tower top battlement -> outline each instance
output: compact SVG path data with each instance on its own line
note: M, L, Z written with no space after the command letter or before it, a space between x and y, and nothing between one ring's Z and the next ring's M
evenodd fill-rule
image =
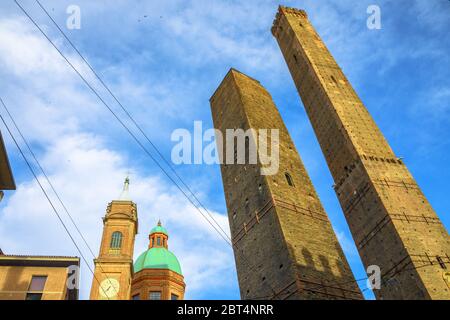
M290 15L299 16L307 19L308 17L306 11L299 9L283 6L280 5L278 8L278 11L274 20L273 25L271 29L272 34L274 35L280 24L280 20L283 15Z

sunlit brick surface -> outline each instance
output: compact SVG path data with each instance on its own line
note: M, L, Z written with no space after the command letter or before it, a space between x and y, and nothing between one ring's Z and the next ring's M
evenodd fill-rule
M137 211L136 204L130 201L112 201L108 206L105 217L103 219L104 226L102 239L99 256L94 262L95 263L94 278L92 284L90 296L90 300L129 300L131 292L131 283L133 272L133 256L135 237L137 230ZM106 289L113 290L113 294L105 296L104 291L99 288L99 284L109 278L117 280L120 286L118 290L110 288L107 284ZM121 249L110 249L112 234L116 231L121 232L123 236Z
M280 141L280 164L278 173L271 176L262 176L260 170L260 161L256 164L221 164L221 170L233 242L241 296L244 299L361 299L362 296L329 221L286 128L270 95L259 82L233 69L228 73L211 99L211 104L214 126L225 135L225 129L278 129ZM285 173L290 175L293 185L289 185Z
M445 274L450 270L450 239L447 232L401 159L396 156L336 62L310 23L304 11L290 8L280 7L271 31L277 40L298 90L319 142L335 181L335 189L362 259L366 267L370 265L380 265L383 278L381 290L374 290L378 299L450 299L450 289Z

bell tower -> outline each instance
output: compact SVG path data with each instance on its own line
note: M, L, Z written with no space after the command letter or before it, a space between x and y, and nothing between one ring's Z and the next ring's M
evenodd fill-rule
M135 238L138 228L137 207L129 198L128 192L129 186L129 177L125 179L123 191L118 200L114 200L108 204L105 216L103 218L103 234L98 258L94 260L95 266L94 277L91 289L90 300L126 300L130 299L131 282L133 271L133 255Z

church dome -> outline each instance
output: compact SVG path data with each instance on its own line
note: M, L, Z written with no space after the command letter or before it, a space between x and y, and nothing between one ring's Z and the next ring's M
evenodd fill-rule
M136 273L144 269L167 269L175 272L182 275L181 267L177 258L172 252L165 248L154 247L149 249L140 255L136 261L134 265L134 272Z
M168 235L168 233L166 229L166 228L163 227L160 223L159 221L158 225L151 229L150 234L157 233L162 233L166 235Z
M170 270L182 275L180 264L176 256L172 252L168 250L168 240L169 236L167 230L162 225L160 221L150 232L149 239L150 241L148 249L139 256L134 265L134 272L136 273L144 269L165 269Z

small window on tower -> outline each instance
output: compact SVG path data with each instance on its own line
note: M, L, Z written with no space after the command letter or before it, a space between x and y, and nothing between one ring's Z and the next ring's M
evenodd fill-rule
M178 295L172 293L171 296L171 300L178 300L179 299Z
M286 180L289 186L294 186L294 184L292 178L289 173L285 173Z
M117 231L116 231L112 233L110 248L115 249L120 249L122 244L122 240L123 236L121 232Z
M335 76L331 76L332 81L336 84L338 84L335 78L333 77Z
M140 300L140 296L141 295L137 294L133 296L132 299L133 300Z
M442 269L447 269L447 268L444 261L443 261L442 257L438 256L436 256L436 258L439 264Z
M157 237L157 245L160 246L161 246L161 238L159 237Z
M250 164L250 141L248 136L246 136L245 139L245 161L247 161L246 163Z
M149 295L149 300L161 300L161 292L157 291L159 292L153 291L155 292L150 292Z

